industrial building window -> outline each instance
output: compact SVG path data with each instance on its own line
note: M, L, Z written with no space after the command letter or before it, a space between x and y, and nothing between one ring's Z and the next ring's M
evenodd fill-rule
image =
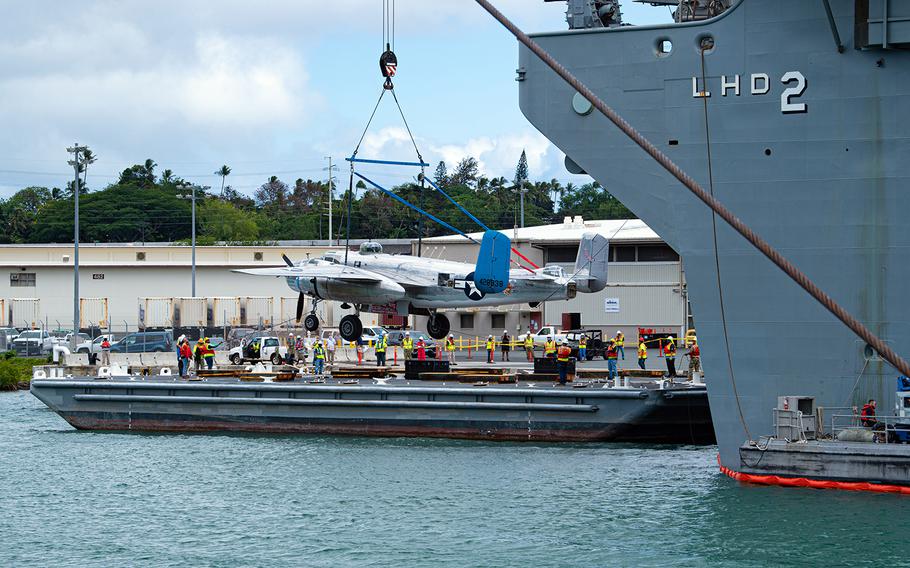
M15 273L10 273L10 287L36 287L36 273L31 273L21 272Z
M500 329L504 329L506 324L506 314L491 314L491 325L494 331Z
M672 248L664 244L659 245L642 245L638 246L638 262L655 262L678 261L679 256Z
M612 247L613 255L612 261L616 262L633 262L636 260L635 247L634 245L617 245Z
M460 328L465 329L473 329L474 325L474 314L460 314Z
M578 246L555 246L546 248L546 263L574 263L577 256Z

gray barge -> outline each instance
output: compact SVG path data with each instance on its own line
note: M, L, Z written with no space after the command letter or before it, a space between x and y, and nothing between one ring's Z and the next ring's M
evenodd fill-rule
M658 388L604 388L603 384L561 387L548 382L481 386L396 379L385 381L341 381L309 382L305 378L291 381L251 383L233 379L184 380L167 377L68 378L33 379L31 392L76 428L88 430L209 432L214 431L301 434L332 434L374 436L416 436L515 441L714 443L714 435L704 385Z

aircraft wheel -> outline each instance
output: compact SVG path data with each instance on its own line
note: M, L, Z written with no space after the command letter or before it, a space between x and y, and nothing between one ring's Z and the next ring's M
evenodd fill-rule
M436 313L438 314L433 314L428 318L427 331L431 338L438 340L445 338L450 330L450 323L448 319L445 315Z
M307 315L304 319L304 328L308 331L313 332L317 330L319 326L319 320L317 315L312 313Z
M339 330L340 334L345 341L355 341L361 337L363 330L362 322L357 315L347 315L342 318L339 324Z

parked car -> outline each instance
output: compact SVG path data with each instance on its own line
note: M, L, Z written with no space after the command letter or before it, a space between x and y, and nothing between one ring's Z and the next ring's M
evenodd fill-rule
M69 347L72 341L73 333L69 332L61 336L57 336L55 339L57 345ZM76 334L76 342L77 346L85 342L89 342L93 339L88 334L79 332L81 333Z
M37 355L49 352L52 348L54 344L54 339L47 331L39 330L29 330L21 333L13 342L13 347L18 354L30 354Z
M287 348L283 341L276 336L261 336L257 334L249 334L241 343L241 345L233 348L229 351L229 359L232 364L239 365L248 362L269 361L274 364L280 364L287 360L288 353Z
M19 333L17 329L10 327L0 328L0 348L7 350L9 349L13 349L13 341L18 337Z
M380 326L370 326L368 327L364 327L362 333L361 338L363 343L368 345L369 343L375 344L378 339L379 335L386 331Z
M410 331L410 336L414 343L415 349L419 339L423 339L426 345L427 355L428 358L436 358L436 341L424 332L416 331ZM388 344L390 347L394 346L401 347L405 333L407 332L404 331L397 330L388 332Z
M103 334L90 341L85 341L77 345L76 349L76 353L90 353L99 354L101 351L101 345L105 338L108 338L112 344L116 342L116 337L112 334Z
M173 338L171 332L159 331L157 332L137 332L126 335L122 339L111 346L111 353L132 353L155 352L165 352L174 351L175 347Z

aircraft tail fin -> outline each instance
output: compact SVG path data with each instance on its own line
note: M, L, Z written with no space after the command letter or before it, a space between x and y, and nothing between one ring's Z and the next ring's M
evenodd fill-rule
M602 235L595 233L586 233L582 236L579 246L575 267L577 287L579 292L589 293L601 291L606 287L609 251L609 241Z
M509 264L511 252L511 246L510 239L505 235L496 231L487 230L482 240L474 275L474 281L477 288L486 293L499 293L506 289L509 283Z

